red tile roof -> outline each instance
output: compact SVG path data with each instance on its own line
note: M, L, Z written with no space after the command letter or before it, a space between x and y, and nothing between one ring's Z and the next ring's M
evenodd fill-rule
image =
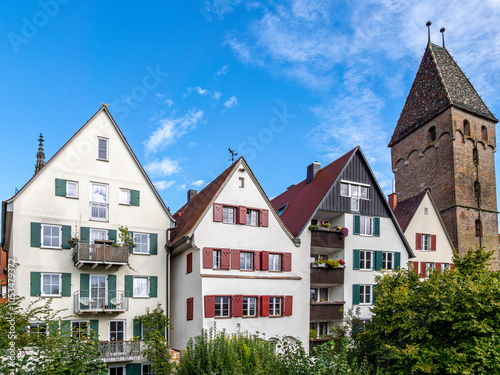
M305 179L298 184L291 187L286 191L272 200L271 202L276 211L288 203L288 205L281 215L281 218L294 237L298 236L309 221L325 196L351 157L359 148L358 146L341 157L320 170L312 182L307 184Z
M419 194L397 203L396 207L393 211L403 232L405 232L414 215L416 211L420 205L423 199L426 194L426 191L424 191Z
M451 106L455 106L496 122L498 121L485 104L466 76L446 49L434 44L429 44L424 54L418 71L389 144L391 146L407 135Z

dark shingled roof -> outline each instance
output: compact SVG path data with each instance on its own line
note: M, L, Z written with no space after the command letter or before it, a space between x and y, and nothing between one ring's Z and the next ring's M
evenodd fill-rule
M424 191L417 195L397 203L396 207L393 211L403 232L405 232L415 213L423 199L426 194L426 191Z
M432 44L428 44L415 79L389 144L391 146L407 135L451 106L460 108L496 122L498 121L485 104L466 76L445 48Z

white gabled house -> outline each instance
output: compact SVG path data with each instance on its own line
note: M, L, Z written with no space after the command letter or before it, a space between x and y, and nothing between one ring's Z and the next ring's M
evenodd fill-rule
M304 302L308 300L309 286L309 255L292 236L282 222L244 159L240 158L208 185L198 194L194 191L188 192L188 203L176 213L177 227L171 231L169 245L171 253L171 321L174 328L170 334L172 348L183 349L189 338L199 335L202 329L212 328L215 323L218 330L224 329L230 333L238 330L263 333L268 338L275 336L291 336L307 343L309 308Z
M298 184L290 186L286 191L272 200L272 204L294 236L305 246L310 255L310 329L317 334L310 339L310 348L328 339L325 338L332 326L342 320L346 311L351 308L359 306L361 320L368 320L371 316L370 309L374 299L375 276L382 270L403 268L414 255L370 167L360 148L357 147L323 168L316 161L307 168L307 178ZM315 263L321 260L330 261L334 267L329 266ZM339 261L346 264L337 266Z
M149 368L140 354L140 341L131 341L141 336L141 327L134 323L134 316L143 314L147 307L154 309L159 302L167 311L167 279L168 255L165 249L167 229L174 225L174 220L104 104L45 165L42 159L37 172L17 194L3 203L4 213L2 223L2 249L8 253L8 257L19 264L15 274L15 293L26 298L24 305L37 298L53 297L53 309L65 309L78 317L63 322L62 329L85 328L97 331L102 342L103 359L108 363L110 374L141 374ZM120 226L127 226L132 233L136 247L118 246ZM33 321L31 329L39 327L39 323Z

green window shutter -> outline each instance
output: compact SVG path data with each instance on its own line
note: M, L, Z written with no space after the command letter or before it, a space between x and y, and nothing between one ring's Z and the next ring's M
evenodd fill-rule
M129 253L132 254L133 252L134 247L129 245ZM129 231L130 237L131 235L132 240L134 240L134 236L133 232Z
M375 301L375 297L376 287L378 285L373 285L372 288L372 303L376 302Z
M80 241L83 243L89 243L90 233L90 228L86 227L81 227L80 230Z
M360 285L358 284L353 284L353 305L359 305L360 301Z
M31 222L31 247L41 247L41 223L37 223Z
M59 328L59 321L49 321L48 323L49 335L54 335L58 334Z
M401 253L399 252L395 252L394 255L394 268L395 270L399 270L401 265Z
M126 295L128 291L128 297L133 297L133 276L129 275L125 275L125 289Z
M380 217L374 217L374 236L380 236Z
M141 324L139 319L133 319L133 338L135 339L139 338L141 340L143 339L141 335Z
M383 252L381 251L375 251L374 254L374 270L381 270L382 268Z
M62 245L62 249L71 249L71 246L69 242L68 244L68 239L72 238L71 237L71 226L62 225L62 237L61 241Z
M140 204L140 191L136 190L130 190L130 205L133 206L139 206Z
M82 273L81 275L80 273L80 297L90 297L90 290L89 286L90 282L90 276L91 275Z
M31 272L31 296L40 296L41 294L41 273L39 272Z
M70 297L71 295L71 273L62 273L62 291L61 295L64 297Z
M112 240L115 244L117 240L117 231L115 230L108 230L108 240Z
M157 250L158 236L155 232L155 234L150 234L150 254L153 255L157 255Z
M98 319L94 319L89 321L90 323L90 329L93 330L98 336L99 330L99 321Z
M126 374L129 375L141 375L142 369L142 365L139 363L133 363L131 364L127 364L126 367Z
M61 331L62 335L68 337L70 333L71 326L71 322L68 320L63 320L61 323Z
M360 215L354 215L354 229L353 234L358 235L360 234Z
M155 298L157 297L157 284L158 284L157 280L157 276L152 276L149 278L150 282L150 297Z
M360 250L353 250L353 269L355 270L359 270L360 268Z
M108 275L107 279L108 287L108 303L110 306L110 308L114 308L114 304L113 306L110 302L110 300L116 297L116 275Z
M66 197L66 180L60 179L55 179L55 195L57 196L61 196Z

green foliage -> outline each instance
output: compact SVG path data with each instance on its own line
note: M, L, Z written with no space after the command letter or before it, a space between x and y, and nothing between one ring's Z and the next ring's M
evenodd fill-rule
M142 350L142 354L151 364L152 370L158 375L163 375L170 374L175 367L174 363L170 361L171 357L169 345L166 339L165 330L170 326L170 322L160 304L152 311L146 307L146 313L140 316L134 317L144 328L144 336L142 339L144 346Z
M124 246L134 247L136 246L133 239L131 232L129 232L128 227L121 226L117 229L119 229L119 237L120 243Z
M500 275L489 270L488 262L492 254L477 248L461 258L454 256L455 269L441 273L437 271L432 272L429 278L422 282L412 269L385 274L378 279L372 321L358 337L358 355L367 355L371 363L377 366L381 374L500 374Z
M20 307L24 298L13 296L8 301L0 302L0 330L6 334L0 335L0 374L28 374L32 373L44 375L55 374L89 374L96 375L107 374L105 363L99 359L100 354L98 337L93 331L89 336L87 331L76 334L85 336L85 340L76 339L68 330L61 329L67 321L63 323L64 318L60 317L64 310L54 311L51 306L52 299L40 299L32 302L25 308ZM28 332L28 327L31 321L37 321L42 323L38 334Z

